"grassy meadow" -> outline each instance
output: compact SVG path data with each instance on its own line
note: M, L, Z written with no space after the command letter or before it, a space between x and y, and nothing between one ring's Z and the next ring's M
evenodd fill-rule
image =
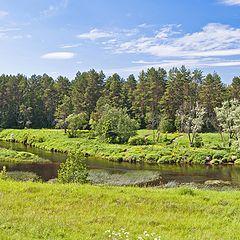
M62 239L74 239L83 240L94 239L99 240L114 239L107 237L105 231L109 230L118 232L123 227L129 234L129 239L136 240L146 230L149 234L155 232L162 240L207 239L215 240L234 239L240 239L239 235L240 221L240 192L222 192L202 190L195 190L182 188L174 189L169 189L97 186L66 184L67 185L56 184L4 181L0 180L0 196L1 200L0 209L0 239L9 240L28 240L41 239L55 240Z
M64 130L36 129L26 129L22 130L10 129L0 131L0 140L7 141L12 141L27 144L32 146L50 151L69 152L80 151L83 155L107 159L115 161L144 162L165 164L166 163L180 163L203 164L206 162L206 158L211 158L213 164L225 164L240 163L240 154L229 148L223 142L219 134L215 133L206 133L200 134L203 140L204 146L199 148L190 147L189 144L187 135L182 133L164 134L160 134L160 142L149 145L143 145L135 146L128 144L111 144L105 143L96 138L88 131L79 131L77 138L69 138L67 134L64 134ZM153 136L153 130L138 130L137 135L141 137L145 137L151 140Z

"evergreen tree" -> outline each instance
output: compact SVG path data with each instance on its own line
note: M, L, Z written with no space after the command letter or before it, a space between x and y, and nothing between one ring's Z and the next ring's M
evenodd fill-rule
M75 114L76 113L78 113L85 112L89 118L91 114L94 110L96 106L96 104L101 94L103 83L105 77L103 73L103 72L98 73L94 70L90 70L89 72L77 73L72 87L72 100Z
M230 88L231 99L235 99L240 100L240 77L234 77L232 81L232 85L231 83Z
M208 74L205 79L204 79L200 88L199 97L200 102L203 107L205 108L206 114L205 121L207 130L213 130L217 127L215 127L216 123L216 114L214 110L216 107L220 107L224 99L225 93L225 89L218 74L214 73L215 74Z

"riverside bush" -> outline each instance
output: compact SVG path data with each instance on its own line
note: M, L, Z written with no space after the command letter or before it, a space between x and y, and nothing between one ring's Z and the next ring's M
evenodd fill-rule
M60 165L60 169L58 171L58 181L61 183L80 183L82 184L87 182L88 172L86 165L83 161L83 157L79 154L75 153L70 155L69 156L66 161Z
M128 141L129 145L137 146L140 145L150 145L154 143L149 139L145 137L137 136L133 136L135 137L130 137Z
M103 107L103 112L101 113L100 118L95 121L91 121L92 125L92 128L98 137L106 142L111 143L126 143L129 139L131 137L135 135L136 135L136 131L138 127L138 123L134 120L129 117L125 109L120 109L109 107L107 104L104 109Z

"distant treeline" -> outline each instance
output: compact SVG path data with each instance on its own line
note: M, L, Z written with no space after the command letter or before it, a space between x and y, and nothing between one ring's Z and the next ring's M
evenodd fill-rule
M170 131L176 130L178 126L176 119L176 114L179 109L184 108L191 108L197 104L201 104L206 110L205 121L205 131L214 130L215 116L214 108L221 106L223 101L235 98L240 100L240 77L234 77L232 81L231 85L226 85L221 82L221 77L216 73L203 76L202 71L198 70L191 71L184 67L178 68L173 68L168 72L162 68L151 68L146 71L141 71L137 79L131 74L127 79L123 79L116 73L111 76L106 78L103 72L97 72L93 69L87 72L78 72L72 81L65 77L60 76L55 80L46 74L40 75L34 75L29 78L21 74L15 75L0 75L0 128L22 128L26 127L37 128L51 128L55 127L57 117L74 113L85 113L89 119L92 113L97 111L103 105L108 104L118 108L126 108L130 117L136 119L142 128L155 128L162 124Z

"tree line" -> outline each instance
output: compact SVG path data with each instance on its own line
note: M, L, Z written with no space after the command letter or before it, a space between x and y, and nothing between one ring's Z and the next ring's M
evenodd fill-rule
M240 77L234 77L230 85L223 84L220 76L216 73L203 75L202 71L196 69L192 71L183 66L180 68L173 68L167 72L164 68L150 68L145 71L141 71L138 77L131 75L125 79L116 73L107 78L102 71L98 72L93 69L86 72L78 72L72 81L63 76L59 76L56 80L46 74L27 77L21 74L15 75L0 75L0 128L52 128L54 127L65 128L67 117L72 114L83 114L86 124L92 119L97 119L97 116L106 105L118 109L124 109L130 118L136 120L141 128L146 128L155 129L159 127L164 131L172 132L177 130L184 131L181 116L184 116L200 105L205 111L204 118L203 131L217 131L219 126L215 110L214 109L222 107L223 102L233 99L240 100Z

